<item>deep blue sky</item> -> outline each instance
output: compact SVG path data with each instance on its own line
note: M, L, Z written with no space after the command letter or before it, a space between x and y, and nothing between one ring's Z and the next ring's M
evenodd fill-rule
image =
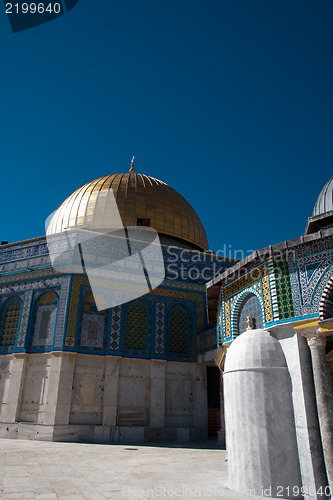
M136 171L157 177L178 190L195 208L204 224L211 248L254 249L302 235L322 185L333 175L332 115L333 111L333 2L329 0L175 0L81 0L73 10L61 18L36 28L13 34L3 8L0 14L1 63L1 215L0 238L11 242L42 235L44 231L44 221L76 188L93 179L111 173L128 171L132 154L136 157Z

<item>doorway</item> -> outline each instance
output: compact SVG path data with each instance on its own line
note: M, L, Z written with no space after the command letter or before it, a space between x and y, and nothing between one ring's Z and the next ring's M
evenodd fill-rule
M220 429L220 371L218 367L208 366L206 367L207 373L207 396L208 418L208 436L213 437L217 437L218 433Z

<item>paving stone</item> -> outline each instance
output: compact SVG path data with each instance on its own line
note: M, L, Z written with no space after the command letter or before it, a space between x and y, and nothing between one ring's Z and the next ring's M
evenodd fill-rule
M226 452L216 447L214 443L207 443L198 445L190 444L183 448L174 445L154 446L103 445L2 439L0 450L0 496L1 500L104 500L108 498L119 500L160 497L165 498L176 498L184 500L200 499L204 497L221 498L225 500L245 500L242 496L228 489ZM15 475L15 470L20 473Z
M35 497L35 499L40 500L53 500L57 499L57 497L55 493L45 493L43 494L37 494Z

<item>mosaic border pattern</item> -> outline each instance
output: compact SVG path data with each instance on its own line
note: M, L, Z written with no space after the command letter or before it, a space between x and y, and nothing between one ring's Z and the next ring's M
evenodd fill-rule
M165 317L164 319L165 313L165 307L163 302L156 302L156 318L155 325L156 323L155 344L155 354L161 355L164 354L164 335Z
M89 286L89 282L87 277L81 276L73 276L71 289L69 301L69 305L67 317L67 324L66 328L65 345L67 347L74 347L75 343L76 334L78 318L78 314L80 302L80 291L81 285Z
M120 306L116 306L112 308L111 323L110 349L114 351L119 351L120 349L120 345L121 323L121 308Z
M302 315L307 314L311 314L315 313L315 314L319 315L319 309L321 300L325 289L333 274L333 264L322 274L321 278L314 291L311 306L302 306Z
M274 261L272 257L268 259L268 266L269 286L271 295L272 305L272 312L273 318L272 318L274 321L279 320L279 310L277 292L276 280L274 266Z
M36 281L31 281L20 283L16 283L0 287L0 293L4 294L9 293L20 291L24 291L32 289L50 287L59 285L61 282L61 278L57 278L43 279Z
M229 284L224 288L224 295L227 300L230 297L243 289L248 287L254 283L257 282L268 273L267 266L267 262L265 262L254 268L236 280Z
M286 257L282 256L281 258L275 260L274 263L275 274L277 290L278 300L279 315L279 319L286 319L294 316L294 306L292 288L290 273L290 268L287 261Z
M61 279L61 287L58 300L58 314L56 330L54 343L54 347L62 347L66 317L67 308L69 300L69 292L68 294L70 283L70 276L66 276Z
M330 251L324 258L320 259L320 255L327 252L321 252L321 254L310 254L303 256L299 259L291 258L288 261L289 272L294 313L295 317L311 314L319 313L321 295L332 273L332 269L333 251ZM318 265L317 271L312 275L310 281L306 275L306 268L307 266L319 261L322 260L323 266Z
M17 347L22 348L23 348L25 344L28 327L28 324L30 315L32 300L33 290L28 290L30 291L25 292L24 297L21 317L17 342Z
M270 290L269 276L267 275L262 278L261 286L262 284L262 291L264 307L264 323L269 323L267 322L272 321L273 316L272 315L272 300Z
M324 273L330 266L333 260L333 251L328 252L324 252L320 254L311 255L297 260L297 267L300 287L301 295L302 305L311 305L314 291ZM309 273L309 266L313 268Z

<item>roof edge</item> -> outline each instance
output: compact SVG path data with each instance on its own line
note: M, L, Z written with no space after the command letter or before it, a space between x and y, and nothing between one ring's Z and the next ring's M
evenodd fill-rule
M289 240L257 250L246 257L220 275L205 284L207 289L219 283L232 274L236 271L250 263L252 263L259 259L265 256L269 257L274 255L274 253L280 253L281 251L289 249L301 244L305 244L333 235L333 227L325 230L322 229L315 233L305 235L295 239Z

